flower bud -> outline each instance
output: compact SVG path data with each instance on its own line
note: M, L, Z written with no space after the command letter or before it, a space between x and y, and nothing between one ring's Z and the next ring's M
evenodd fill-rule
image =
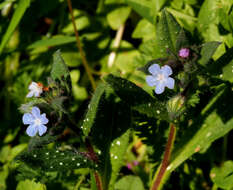
M190 54L190 50L187 48L183 48L179 50L179 57L184 58L188 58Z
M169 115L171 119L175 119L177 117L182 113L184 109L184 105L185 99L184 97L180 95L177 95L175 96L169 100L168 100L167 104L167 108Z

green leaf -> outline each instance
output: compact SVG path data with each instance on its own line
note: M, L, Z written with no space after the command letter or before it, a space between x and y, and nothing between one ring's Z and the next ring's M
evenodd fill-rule
M217 0L205 0L201 7L201 8L198 15L198 28L201 32L205 32L209 27L210 25L215 24L218 22L218 5L219 1Z
M125 2L131 6L136 12L144 18L146 19L153 24L154 24L156 15L156 11L155 7L153 10L153 3L149 1L143 0L125 0Z
M185 31L182 29L181 29L178 36L177 35L176 48L176 52L178 52L181 48L186 47L190 46L189 45L189 42L185 34Z
M131 10L131 8L127 6L123 6L125 7L121 7L114 10L107 14L107 20L112 29L116 30L119 29L120 26L125 23L125 22L130 14Z
M149 22L145 19L141 19L134 30L133 34L132 35L133 38L143 38L143 40L145 40L155 38L155 26Z
M158 54L157 57L166 57L167 55L167 48L175 54L176 54L176 42L181 28L173 16L165 10L163 10L162 15L156 29L156 40L157 46L156 44Z
M125 155L129 144L130 132L131 132L129 129L128 131L124 133L124 134L117 138L112 142L110 150L111 160L112 170L111 177L110 181L109 190L114 190L114 185L117 178L119 174L119 172L121 168L124 163ZM128 117L130 117L129 115Z
M52 136L49 134L47 134L41 137L36 136L31 138L29 142L29 145L28 149L31 150L35 149L36 148L43 147L41 146L49 144L53 142L57 139L57 136Z
M54 81L57 79L61 81L62 79L63 81L63 76L65 80L66 79L70 78L69 77L69 72L68 68L65 63L61 55L61 54L60 50L59 50L55 52L53 56L53 63L52 67L51 76Z
M199 62L201 65L206 65L212 57L220 44L222 43L219 42L209 42L205 43L202 47L201 52L201 60L200 58Z
M33 181L26 179L28 180L22 181L20 181L17 186L16 189L17 190L45 190L47 189L45 185L40 183L37 183Z
M129 142L129 138L131 123L131 110L129 106L120 101L116 95L112 93L112 89L108 89L105 94L100 100L98 107L98 112L97 112L95 121L92 126L90 136L92 137L92 141L95 147L99 149L99 160L100 160L98 169L102 178L103 184L103 189L113 188L114 181L115 181L119 173L120 168L121 168L127 147Z
M209 73L213 76L217 76L220 79L227 80L225 81L233 82L233 76L232 72L233 64L233 48L229 49L228 50L228 51L217 60L216 61L212 63L207 65L206 68Z
M18 155L16 159L22 161L26 164L32 168L44 170L42 171L60 171L71 170L81 168L85 168L94 167L94 165L92 161L88 159L88 157L83 154L78 152L74 150L64 150L64 148L54 148L52 149L43 148L39 149L36 149L29 151L22 152L20 155Z
M32 49L40 47L44 47L55 46L61 45L74 42L76 41L76 38L71 36L62 36L58 35L60 36L54 36L51 38L50 38L39 40L33 43L26 48L28 49Z
M15 30L20 21L26 10L29 6L30 4L30 0L20 0L15 11L8 27L7 30L4 35L2 39L1 38L0 50L0 54L1 54L5 46Z
M214 183L220 188L229 190L233 188L233 161L228 160L230 161L226 161L219 167L215 167L211 170L210 175L211 178Z
M222 74L218 75L220 76L218 77L222 79L230 82L233 83L233 59L231 62L222 68Z
M93 96L92 97L91 101L88 106L88 110L86 114L85 118L83 122L83 126L81 127L85 136L88 136L92 126L93 126L94 123L96 118L96 113L97 115L100 100L105 96L106 85L104 83L100 83L102 84L99 84Z
M196 118L196 122L195 122L190 126L188 131L183 135L183 140L178 143L175 149L171 163L168 168L170 173L172 171L176 168L186 160L199 151L202 152L206 151L213 142L219 138L225 135L233 129L233 120L231 112L232 108L231 106L233 102L231 98L233 94L230 87L226 86L221 90L214 96L210 102L203 110L200 114L199 118Z
M133 83L125 79L112 75L108 75L104 80L113 88L115 92L124 102L132 107L132 109L137 111L150 117L155 117L159 119L165 119L165 121L168 117L167 110L165 104L160 102L159 103L157 99L151 97L149 94L139 87L137 86Z
M134 176L128 175L130 176L126 176L120 179L115 185L115 190L144 190L144 188L143 184L141 180L138 176Z

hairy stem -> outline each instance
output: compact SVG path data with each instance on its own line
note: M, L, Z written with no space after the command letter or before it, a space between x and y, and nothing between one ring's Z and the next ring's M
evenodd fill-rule
M173 146L176 134L176 128L174 124L170 124L170 128L169 135L165 150L164 157L162 161L161 165L159 169L159 171L153 184L151 190L158 190L160 186L162 181L167 168L169 164L170 159Z
M71 14L71 17L74 30L75 33L77 46L80 53L83 65L87 73L89 79L91 83L93 90L95 90L96 86L95 81L93 77L87 61L85 54L83 50L77 29L75 22L71 0L67 0L68 5L70 14Z

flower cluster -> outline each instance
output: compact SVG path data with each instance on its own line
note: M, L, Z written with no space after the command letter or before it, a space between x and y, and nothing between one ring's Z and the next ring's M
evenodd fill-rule
M165 87L169 87L167 88L172 89L174 88L174 84L175 82L173 78L169 77L173 73L171 67L167 65L161 67L157 64L154 64L150 66L148 70L151 75L150 75L146 77L146 81L149 86L156 86L155 91L156 94L160 94L164 92Z
M22 119L24 124L27 125L29 125L26 130L26 132L29 136L34 137L38 132L40 137L41 136L47 131L47 127L45 126L48 122L48 120L45 113L41 114L40 115L40 110L38 107L34 106L31 111L30 113L26 113L24 114ZM26 96L27 98L36 97L40 97L43 91L43 84L34 82L33 82L29 85L28 90L29 88L29 92Z

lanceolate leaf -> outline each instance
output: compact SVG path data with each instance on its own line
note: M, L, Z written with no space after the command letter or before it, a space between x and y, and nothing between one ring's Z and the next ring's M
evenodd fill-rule
M125 104L116 97L112 92L108 91L101 99L98 106L99 106L98 112L97 112L95 121L91 129L90 137L93 137L92 141L99 150L99 166L98 168L103 181L103 189L113 188L114 181L116 180L119 171L123 163L124 156L129 142L129 138L131 123L131 110L129 106Z
M104 83L100 83L102 84L99 84L93 96L92 97L90 104L88 106L88 110L86 114L85 119L84 119L82 127L81 127L85 136L89 136L88 135L95 121L97 112L98 112L99 107L99 103L102 97L103 98L105 95L106 85Z
M44 149L35 149L31 151L26 151L20 154L16 159L24 162L31 167L37 169L35 168L40 169L46 171L58 171L71 170L80 168L84 168L95 167L94 163L81 153L75 152L70 150L50 149L42 148Z
M156 29L156 40L157 46L156 46L158 54L156 57L166 57L167 53L167 49L168 49L174 53L176 53L176 44L177 38L181 29L181 28L173 16L165 10L163 10L162 13L162 15Z
M61 55L61 54L60 50L59 50L55 52L53 56L53 64L51 74L51 76L53 80L58 80L56 79L60 80L67 79L69 78L69 72L68 68L65 63Z
M106 82L113 88L115 92L124 102L132 107L132 109L137 111L150 117L155 117L159 119L166 119L169 117L168 116L165 104L157 101L156 99L152 98L149 94L139 87L137 86L133 83L125 79L112 75L108 75L105 79Z

